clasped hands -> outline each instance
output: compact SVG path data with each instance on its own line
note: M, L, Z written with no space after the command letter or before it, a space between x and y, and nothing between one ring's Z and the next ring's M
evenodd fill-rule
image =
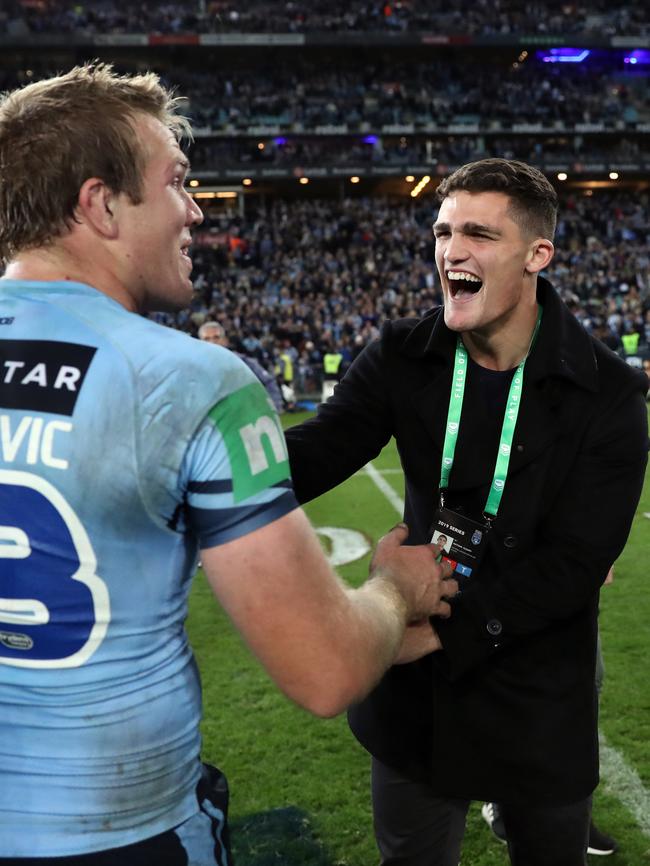
M413 661L427 654L442 649L441 641L428 619L432 616L447 618L452 614L449 600L458 593L458 582L450 576L454 573L452 567L447 561L438 561L442 548L438 544L405 545L409 531L406 524L400 523L379 541L370 564L371 575L379 570L392 581L403 597L407 606L407 624L401 646L393 664L402 664Z

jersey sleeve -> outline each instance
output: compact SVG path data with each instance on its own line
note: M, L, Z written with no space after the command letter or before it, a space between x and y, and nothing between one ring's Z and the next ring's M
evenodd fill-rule
M287 450L283 432L276 412L261 384L256 380L231 393L216 404L209 412L194 435L186 452L181 471L181 480L187 505L186 517L188 526L198 539L201 548L216 546L247 534L281 517L298 506L291 484Z

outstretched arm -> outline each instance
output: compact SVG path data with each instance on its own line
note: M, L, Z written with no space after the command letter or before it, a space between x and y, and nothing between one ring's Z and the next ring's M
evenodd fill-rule
M435 545L403 546L408 530L401 524L380 541L372 563L370 579L358 589L346 588L328 565L312 527L301 509L293 512L236 540L202 551L204 569L215 594L258 659L285 694L318 716L332 716L364 697L395 659L407 624L433 615L448 616L451 609L445 599L457 591L456 581L446 579L451 569L434 561L439 549Z

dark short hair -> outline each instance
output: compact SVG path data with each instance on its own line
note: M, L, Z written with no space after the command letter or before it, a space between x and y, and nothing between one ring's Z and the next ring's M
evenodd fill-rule
M513 219L518 223L523 233L533 237L542 237L552 240L555 232L558 207L558 199L556 191L542 172L536 168L520 161L497 158L487 158L462 166L442 181L436 191L438 198L441 202L448 196L457 191L465 191L470 193L493 192L500 192L509 197L511 203L510 208Z

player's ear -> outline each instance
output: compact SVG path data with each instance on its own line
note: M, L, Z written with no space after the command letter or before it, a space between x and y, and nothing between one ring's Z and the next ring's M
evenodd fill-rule
M110 239L117 237L117 230L116 207L118 203L115 195L102 179L93 177L86 180L81 187L75 212L75 221L85 224L95 232L105 238Z
M530 244L526 260L525 269L526 273L535 274L546 268L554 256L554 245L550 240L543 238L537 238Z

